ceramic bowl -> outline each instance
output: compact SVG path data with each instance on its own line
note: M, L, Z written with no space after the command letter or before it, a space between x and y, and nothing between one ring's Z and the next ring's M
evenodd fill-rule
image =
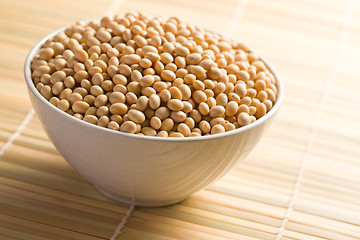
M46 40L51 38L64 29L62 28L48 35L33 47L26 59L24 72L30 98L35 111L48 135L58 150L68 162L74 168L87 179L101 192L112 199L126 203L142 206L162 206L176 203L183 200L193 193L199 191L218 179L231 169L236 163L244 159L256 145L265 131L269 126L280 106L283 98L283 85L278 75L274 69L266 60L262 58L266 65L275 76L278 90L278 98L272 109L264 116L253 123L241 128L221 134L206 136L186 138L165 138L135 135L112 130L91 124L63 112L48 102L37 90L32 81L30 63Z

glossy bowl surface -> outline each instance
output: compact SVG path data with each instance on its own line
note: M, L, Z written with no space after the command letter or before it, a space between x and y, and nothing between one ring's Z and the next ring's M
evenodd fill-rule
M30 98L36 113L48 135L58 150L69 163L73 167L96 187L100 191L112 199L131 204L142 206L162 206L172 204L181 201L193 193L202 189L222 176L232 168L236 163L245 158L258 142L263 134L264 130L268 128L283 99L283 86L281 80L275 70L266 60L262 58L266 65L275 77L278 90L278 98L272 109L264 116L253 123L241 128L221 134L188 138L162 138L129 134L100 127L86 122L61 111L50 103L37 91L32 80L30 65L32 59L37 53L46 40L51 38L64 29L62 28L48 35L35 45L26 58L24 72Z

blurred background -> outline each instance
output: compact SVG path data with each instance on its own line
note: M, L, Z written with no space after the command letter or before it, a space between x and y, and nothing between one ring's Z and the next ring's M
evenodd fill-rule
M140 11L150 15L180 16L187 21L243 41L271 62L281 76L285 86L285 100L271 128L247 159L219 181L180 204L163 208L136 208L118 239L360 239L360 91L359 64L360 48L360 2L355 0L290 0L238 0L209 1L121 0L68 0L62 1L20 0L8 1L0 0L0 239L108 239L127 211L130 206L113 202L100 194L84 179L75 172L57 152L45 134L31 108L23 75L23 63L28 52L39 40L54 30L75 22L105 15L123 14L129 11Z

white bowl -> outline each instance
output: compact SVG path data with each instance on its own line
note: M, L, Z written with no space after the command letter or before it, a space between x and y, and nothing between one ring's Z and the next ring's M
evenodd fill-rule
M165 138L135 135L112 130L94 125L78 119L58 109L45 99L37 90L32 81L30 63L46 40L66 29L62 28L48 35L35 45L26 58L24 72L30 98L34 108L44 128L58 150L71 165L100 191L112 199L131 204L142 206L161 206L176 203L186 198L193 193L202 189L222 176L247 155L256 145L281 105L283 97L283 85L277 73L266 60L262 58L269 70L274 74L278 91L277 100L272 109L264 116L253 123L241 128L221 134L207 136L184 138Z

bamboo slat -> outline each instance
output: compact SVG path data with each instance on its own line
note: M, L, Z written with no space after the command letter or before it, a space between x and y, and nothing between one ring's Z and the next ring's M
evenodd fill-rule
M285 100L272 126L252 153L219 181L178 204L160 208L135 207L117 240L190 240L201 239L222 240L229 239L240 240L271 239L292 240L296 239L313 240L327 239L346 240L360 239L360 107L359 80L360 2L355 0L340 1L282 0L238 0L211 1L117 0L84 0L55 2L38 0L30 1L21 0L11 1L0 0L0 213L0 239L87 239L92 240L109 239L117 226L128 212L130 206L112 201L100 193L65 161L52 144L35 115L17 132L31 108L23 75L23 65L26 55L35 43L52 31L74 22L116 13L122 14L128 11L141 11L151 15L179 16L195 24L233 37L246 42L265 57L276 67L284 82L286 91Z

